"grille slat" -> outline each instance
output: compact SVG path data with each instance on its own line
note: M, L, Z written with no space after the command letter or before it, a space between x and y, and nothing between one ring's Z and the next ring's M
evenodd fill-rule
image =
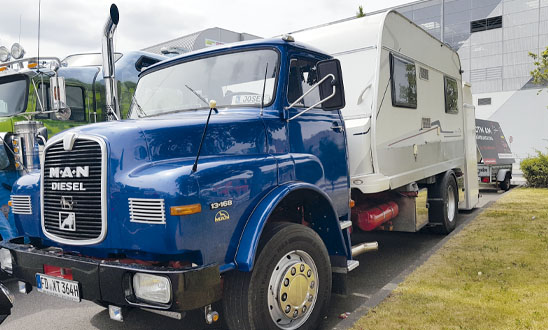
M81 137L77 137L71 151L64 150L62 141L58 141L46 148L44 157L43 194L43 224L46 232L54 237L75 242L82 241L98 241L104 232L102 213L103 208L102 201L102 163L104 155L99 142ZM66 183L78 183L77 190L51 190L54 183L59 186L67 189ZM86 171L76 172L77 167L83 167ZM68 166L71 176L65 172ZM86 178L84 173L89 174Z
M129 204L130 222L144 222L154 224L164 224L166 219L165 214L165 204L163 199L145 199L131 198L128 200Z

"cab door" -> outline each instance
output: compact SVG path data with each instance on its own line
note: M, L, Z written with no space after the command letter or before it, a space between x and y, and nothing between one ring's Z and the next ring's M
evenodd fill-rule
M294 163L296 180L310 183L319 187L329 195L340 218L348 214L349 195L348 190L348 174L344 127L340 111L324 111L320 105L291 120L291 118L320 101L319 89L315 88L300 101L288 110L288 129L290 153ZM321 59L310 54L296 54L290 57L287 91L287 101L288 105L292 104L318 81L317 76L316 65Z

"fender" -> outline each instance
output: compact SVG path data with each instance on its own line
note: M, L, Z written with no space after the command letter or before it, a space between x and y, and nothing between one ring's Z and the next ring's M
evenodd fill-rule
M339 223L339 219L328 195L317 187L311 184L302 182L291 182L274 188L268 195L266 195L256 207L250 216L243 230L235 257L236 269L247 272L252 271L260 238L265 225L269 217L276 208L279 203L290 194L294 192L301 191L313 196L320 197L311 210L316 213L311 218L318 219L317 214L323 214L320 220L310 222L310 227L316 231L322 239L327 248L330 255L336 255L348 257L348 252Z
M511 170L509 169L501 169L497 172L497 176L496 178L498 182L500 182L504 181L507 174L509 171L511 174Z

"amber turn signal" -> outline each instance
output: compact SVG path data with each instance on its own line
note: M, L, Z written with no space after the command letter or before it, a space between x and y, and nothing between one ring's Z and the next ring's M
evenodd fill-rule
M35 68L39 65L38 64L37 62L33 62L28 64L28 68L31 69Z
M11 208L12 204L12 201L10 201L12 200L8 201L8 204Z
M351 199L350 198L349 207L352 208L355 206L355 201Z
M180 216L193 214L202 212L201 211L201 204L191 204L193 205L178 206L174 206L170 208L170 214L173 216Z

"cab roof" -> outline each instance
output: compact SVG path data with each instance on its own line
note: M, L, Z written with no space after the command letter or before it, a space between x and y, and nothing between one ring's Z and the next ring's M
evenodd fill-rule
M255 39L246 41L231 43L201 49L179 55L157 63L148 67L141 72L140 76L145 75L150 72L183 62L190 58L199 57L205 54L212 53L220 53L231 50L235 50L265 46L268 47L288 47L297 48L325 55L325 53L316 48L300 42L298 40L292 41L287 41L280 37L274 37L276 38L262 39Z

